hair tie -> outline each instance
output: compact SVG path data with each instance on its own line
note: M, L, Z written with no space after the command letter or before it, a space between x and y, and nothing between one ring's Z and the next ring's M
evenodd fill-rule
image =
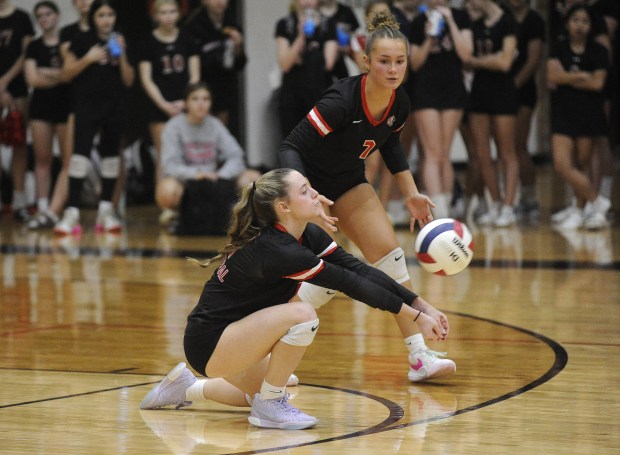
M256 191L256 183L254 180L252 183L253 186L253 190Z

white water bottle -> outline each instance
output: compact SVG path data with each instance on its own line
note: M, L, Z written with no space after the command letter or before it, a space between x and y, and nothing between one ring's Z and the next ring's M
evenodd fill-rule
M431 25L429 34L433 37L438 37L442 33L444 26L444 20L443 16L439 11L435 10L429 10L427 13L428 19Z

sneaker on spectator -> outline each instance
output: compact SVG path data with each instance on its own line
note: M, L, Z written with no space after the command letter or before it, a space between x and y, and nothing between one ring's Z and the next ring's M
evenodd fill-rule
M512 206L506 205L502 205L498 215L494 223L495 227L499 227L500 228L504 227L508 227L516 223L516 215L514 210Z
M316 418L305 414L301 411L293 406L288 402L289 394L285 394L282 398L268 400L261 398L260 394L255 394L252 403L251 413L247 420L254 426L264 428L273 428L289 430L299 430L309 428L314 426L319 422Z
M418 382L430 379L434 379L453 374L456 370L456 364L453 360L442 358L447 354L444 352L438 352L425 348L409 355L410 368L408 375L409 380L413 382Z
M189 406L193 403L186 400L186 391L197 379L186 367L185 362L181 362L170 371L164 379L145 396L140 405L140 409L154 409L166 406L174 405L177 409Z
M486 212L476 219L477 224L484 226L494 225L499 215L500 208L500 204L493 203Z
M557 224L561 223L567 218L577 209L576 205L572 204L560 210L559 211L552 214L550 218L553 224Z
M80 224L80 213L78 209L74 207L67 207L64 212L62 219L55 225L54 230L55 233L61 235L79 234L82 232L82 228Z
M57 224L59 220L57 216L53 213L49 211L43 211L39 212L28 221L27 224L28 229L34 230L39 229L50 228Z
M163 209L159 216L159 224L162 226L169 226L174 220L178 218L178 212L172 209L166 208L167 209Z
M27 223L32 217L32 216L30 212L27 207L21 207L23 208L16 209L13 214L14 218L19 221Z
M107 232L112 232L114 233L122 231L122 223L120 219L116 214L112 208L107 208L109 209L100 210L97 215L95 226L95 231L100 233Z
M571 207L571 209L564 218L564 219L556 223L556 227L561 229L570 230L579 229L583 227L584 221L584 215L583 210L576 207Z
M602 213L595 211L586 216L583 223L583 227L589 230L595 230L602 229L608 226L608 222L606 216Z

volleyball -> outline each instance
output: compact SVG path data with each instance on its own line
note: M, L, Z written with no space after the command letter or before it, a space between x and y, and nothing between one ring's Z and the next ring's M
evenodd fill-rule
M424 226L417 235L415 242L415 254L422 268L431 273L438 275L453 275L462 271L470 264L473 256L473 239L470 231L465 224L457 220L449 218L442 218L433 221Z

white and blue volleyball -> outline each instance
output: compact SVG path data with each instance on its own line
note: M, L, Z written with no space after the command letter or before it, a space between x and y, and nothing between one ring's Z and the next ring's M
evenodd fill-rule
M473 238L471 232L463 222L449 218L442 218L433 221L424 226L418 234L415 243L415 250L416 256L422 268L431 273L438 275L453 275L462 271L469 265L473 257Z

